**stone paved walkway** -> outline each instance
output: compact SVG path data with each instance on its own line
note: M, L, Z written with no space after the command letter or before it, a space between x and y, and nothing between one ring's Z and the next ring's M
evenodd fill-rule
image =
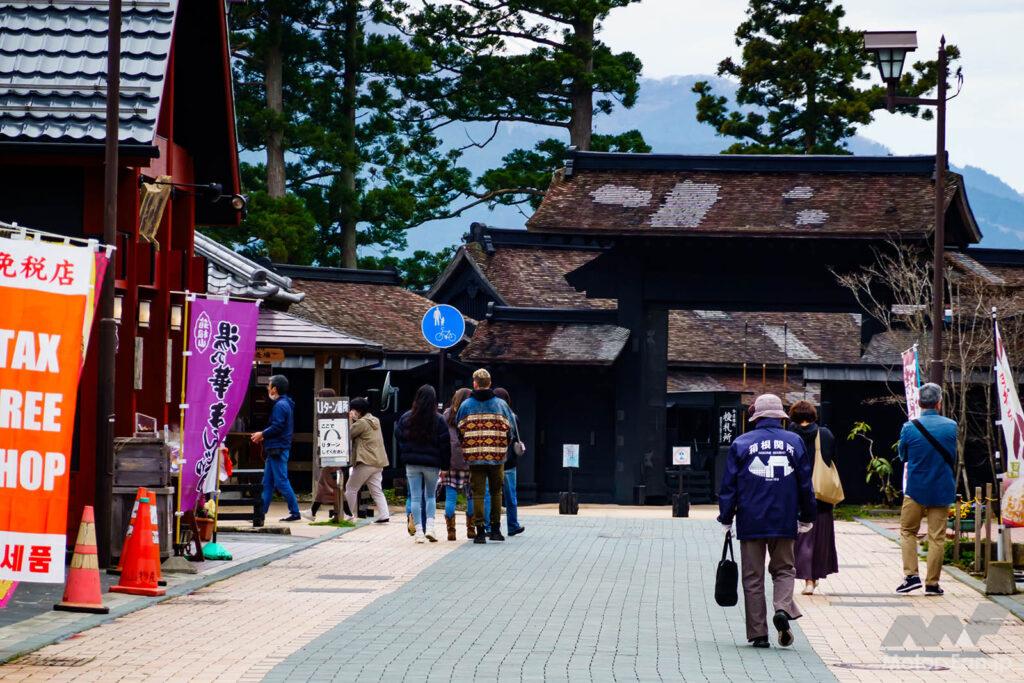
M891 592L900 576L898 554L894 543L856 523L837 524L841 573L822 583L821 595L799 598L806 616L799 621L794 649L753 650L744 643L742 609L717 607L710 593L722 538L709 510L695 508L691 520L672 520L665 510L616 509L569 518L543 510L523 514L528 533L504 543L476 547L464 542L412 545L401 524L371 525L196 592L126 616L0 668L0 680L341 681L523 680L636 681L1021 680L1024 676L1024 624L970 588L947 578L944 598L897 597Z

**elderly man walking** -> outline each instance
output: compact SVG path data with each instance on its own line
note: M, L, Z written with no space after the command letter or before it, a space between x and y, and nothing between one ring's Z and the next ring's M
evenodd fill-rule
M772 394L763 394L756 399L750 420L756 427L739 436L730 447L719 494L720 512L718 520L728 534L735 516L740 543L747 639L756 648L769 648L765 587L765 553L769 558L768 568L773 580L773 623L779 634L779 644L786 648L795 640L788 621L801 617L801 613L793 598L795 573L794 545L797 534L811 531L816 514L815 497L811 480L812 464L799 435L784 428L783 421L787 416L780 399Z
M895 591L904 595L922 587L919 570L917 538L922 519L927 520L928 550L925 583L925 595L943 595L939 582L945 548L946 522L949 507L955 500L955 472L957 445L957 422L940 415L942 404L942 389L938 384L928 383L919 389L919 404L923 411L919 418L906 422L902 428L899 443L899 458L907 464L907 480L901 512L901 540L904 581Z

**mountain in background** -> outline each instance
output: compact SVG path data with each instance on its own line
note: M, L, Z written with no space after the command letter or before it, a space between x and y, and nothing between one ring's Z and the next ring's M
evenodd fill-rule
M638 103L630 110L618 108L610 115L595 118L595 131L599 133L615 133L633 129L639 129L656 153L717 154L732 141L717 136L710 126L697 122L695 116L697 95L691 90L697 80L709 80L717 93L731 96L737 87L731 81L708 76L689 75L657 79L642 79ZM995 248L1024 248L1024 196L995 176L981 169L969 166L955 169L964 175L970 204L984 236L981 246ZM499 227L519 228L524 227L530 208L500 207L492 211L482 206L466 212L459 218L432 222L409 231L409 251L416 249L436 250L460 242L472 222L478 221ZM502 157L517 148L528 148L547 137L565 137L563 131L527 124L508 124L500 127L495 139L482 149L469 149L462 162L476 174L499 165ZM493 130L488 124L461 124L451 126L445 134L447 143L462 146L472 141L484 142ZM892 153L883 145L857 135L848 143L852 153L860 155L886 155Z

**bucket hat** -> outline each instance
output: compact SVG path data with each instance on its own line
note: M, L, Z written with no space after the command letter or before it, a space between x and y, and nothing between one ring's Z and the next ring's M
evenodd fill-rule
M754 404L754 412L750 419L751 423L763 418L787 419L789 415L784 411L782 402L780 398L773 394L764 394L757 397Z

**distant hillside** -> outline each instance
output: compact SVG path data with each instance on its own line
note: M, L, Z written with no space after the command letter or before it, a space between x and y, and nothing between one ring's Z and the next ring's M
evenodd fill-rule
M656 153L712 154L721 152L731 141L716 136L711 127L697 122L695 118L696 95L691 90L696 80L710 80L718 93L732 95L736 86L729 81L710 76L689 75L657 79L643 79L637 105L629 110L618 108L609 116L600 116L595 119L596 131L609 134L638 128ZM968 166L957 170L964 174L970 203L984 235L983 247L1024 248L1024 197L997 177L981 169ZM515 208L503 207L490 211L484 207L477 207L460 218L433 222L409 232L410 249L437 249L460 241L471 222L478 221L501 227L524 227L527 215ZM474 149L467 152L463 162L476 173L497 166L504 155L516 148L528 148L547 137L565 137L563 131L524 124L512 124L501 128L495 139L483 149ZM491 129L485 124L467 124L449 129L446 134L448 142L463 145L471 140L481 142L489 136ZM854 154L889 155L888 147L857 135L849 145Z

